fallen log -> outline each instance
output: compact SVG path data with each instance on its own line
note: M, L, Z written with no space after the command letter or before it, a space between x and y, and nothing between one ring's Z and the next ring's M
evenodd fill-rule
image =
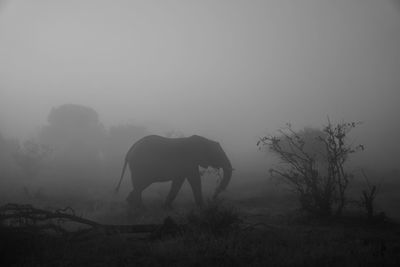
M165 219L163 224L146 224L124 225L113 225L101 224L96 222L76 215L73 209L69 207L52 211L36 208L31 205L10 203L0 207L0 226L2 230L19 231L40 232L51 231L57 234L78 236L90 232L101 232L107 234L115 234L122 233L126 234L139 233L150 233L158 235L166 233L171 233L179 231L180 227L169 217ZM75 230L65 227L66 223L72 223L83 224L87 228Z

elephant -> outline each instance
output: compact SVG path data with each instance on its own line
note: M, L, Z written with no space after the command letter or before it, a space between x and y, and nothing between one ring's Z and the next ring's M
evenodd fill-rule
M202 207L203 203L201 180L200 177L199 166L206 168L211 167L223 170L223 176L214 193L213 198L217 197L219 193L226 189L231 179L233 169L230 161L219 143L197 135L180 138L168 138L156 135L150 135L141 139L132 145L126 155L119 182L116 189L117 193L119 189L127 166L129 164L133 189L127 198L128 203L130 207L139 208L143 208L142 195L142 191L154 182L161 182L172 181L171 188L165 202L165 207L170 209L172 203L176 197L185 179L187 179L190 185L197 205Z

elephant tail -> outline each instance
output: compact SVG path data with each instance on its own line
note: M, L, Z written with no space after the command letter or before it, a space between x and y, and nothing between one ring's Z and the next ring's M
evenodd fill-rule
M115 190L115 193L118 193L123 177L128 163L128 161L126 158L125 160L122 171L120 179L118 184Z

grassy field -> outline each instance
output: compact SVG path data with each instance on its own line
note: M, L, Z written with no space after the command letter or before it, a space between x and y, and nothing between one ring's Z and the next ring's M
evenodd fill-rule
M388 189L383 188L377 205L389 215L389 220L377 223L366 222L361 211L349 209L343 218L324 220L307 217L299 211L295 197L281 187L277 187L273 181L253 177L251 183L238 181L232 183L227 193L217 202L209 202L203 210L193 209L193 198L187 188L181 192L172 211L162 209L165 187L145 193L146 211L136 216L127 216L125 203L122 198L106 201L83 199L61 199L51 202L52 206L67 204L74 207L78 215L106 224L145 224L152 223L161 224L168 215L180 226L179 231L159 235L139 234L109 234L97 232L79 239L61 237L57 235L20 231L11 232L0 226L0 266L7 266L400 266L400 226L396 223L395 208L388 204L398 200L393 185ZM32 204L48 207L47 201L42 200ZM205 185L205 195L215 182Z

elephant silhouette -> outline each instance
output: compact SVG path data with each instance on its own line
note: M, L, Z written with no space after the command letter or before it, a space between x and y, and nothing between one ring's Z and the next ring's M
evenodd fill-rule
M214 193L213 197L216 198L220 192L226 189L230 181L233 169L231 163L226 154L218 142L213 141L201 136L195 135L189 137L177 138L170 138L154 135L149 135L136 142L129 150L126 155L120 179L115 192L119 190L127 165L129 165L133 189L127 198L129 205L134 208L143 208L142 195L142 191L155 182L161 182L172 181L171 188L165 202L165 206L169 208L176 197L185 179L187 179L191 187L197 205L202 207L203 203L201 180L199 170L199 166L205 168L211 167L223 169L223 176Z

